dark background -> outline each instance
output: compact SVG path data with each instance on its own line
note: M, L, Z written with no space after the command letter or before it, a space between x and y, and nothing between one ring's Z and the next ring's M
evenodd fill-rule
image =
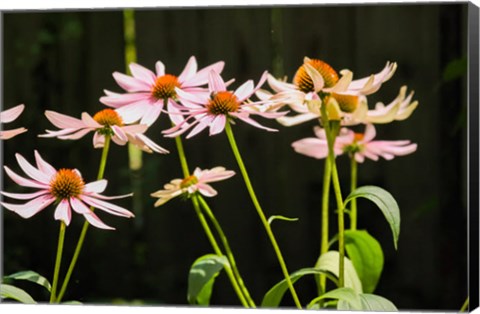
M359 229L366 229L380 241L385 255L385 266L376 293L389 299L400 309L459 310L467 294L467 245L466 86L467 4L422 5L322 6L135 10L138 62L151 70L158 59L164 62L168 73L179 74L190 55L196 55L200 68L220 60L225 60L224 78L236 77L235 87L248 79L258 80L264 70L291 78L306 56L323 59L338 70L348 68L359 78L380 71L388 60L398 62L398 70L379 92L369 97L370 107L377 101L388 103L395 98L401 85L407 85L421 104L408 120L377 126L378 139L409 139L419 145L416 153L389 161L367 161L359 167L359 185L377 184L393 194L400 206L402 219L399 249L395 252L390 230L380 211L367 202L360 202ZM3 143L3 163L18 171L14 155L17 151L33 163L34 148L55 167L77 167L87 181L94 181L101 152L92 148L91 134L78 141L36 138L47 129L55 129L42 113L47 109L78 117L84 110L92 114L104 108L98 101L105 89L121 92L110 74L115 71L124 72L123 14L120 10L78 12L3 12L3 108L25 103L26 109L19 119L5 128L26 126L30 131ZM143 201L141 207L133 208L131 199L115 202L134 211L137 217L131 220L101 215L104 220L118 229L112 232L91 228L65 298L88 303L185 304L189 266L196 258L212 251L190 203L177 199L160 208L153 208L155 200L148 195L181 174L174 141L162 137L160 131L170 126L167 117L163 115L146 135L171 151L169 155L145 155L141 176ZM240 122L233 128L254 186L267 216L276 214L300 218L296 223L275 222L274 230L290 271L314 265L319 253L321 189L323 162L297 154L289 146L294 141L312 135L313 122L289 128L258 118L259 123L279 128L280 132L268 133ZM246 283L257 304L268 289L283 278L270 243L250 201L224 133L211 137L204 132L184 142L190 167L210 168L219 165L238 171L232 179L214 184L220 195L208 201L226 232ZM7 210L3 215L3 274L32 269L51 279L58 233L51 207L27 221ZM131 192L127 148L112 145L105 175L109 182L105 195L115 195ZM213 305L239 305L238 300L224 274L216 282L212 299ZM83 221L82 217L75 215L67 231L64 267L68 264ZM297 283L298 291L304 304L313 297L314 283L309 277ZM348 190L348 159L344 156L338 159L343 192ZM26 284L25 288L40 300L48 300L42 289ZM3 190L27 193L5 177ZM293 306L287 292L283 305ZM337 221L332 213L332 226Z

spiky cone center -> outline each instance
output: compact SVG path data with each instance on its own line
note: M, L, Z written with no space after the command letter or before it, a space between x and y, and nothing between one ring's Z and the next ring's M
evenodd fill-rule
M71 169L60 169L55 175L50 184L50 193L58 200L68 199L72 197L76 197L81 194L84 188L85 184L83 180L79 174L75 171Z
M344 148L344 151L352 155L363 150L364 145L358 142L362 141L364 138L364 134L362 133L356 133L355 131L354 136L354 140L352 144L348 145Z
M307 63L317 70L324 80L325 87L328 88L334 86L338 82L339 78L337 72L328 64L318 59L310 59ZM293 81L294 83L301 91L306 93L314 91L314 85L313 81L307 72L304 65L300 66L295 75Z
M359 100L359 97L354 95L344 95L333 93L332 92L331 97L334 97L338 104L342 112L350 113L354 112L357 108Z
M175 87L181 88L181 85L176 76L168 74L163 75L157 78L154 85L152 89L152 96L157 99L163 99L174 98L176 95Z
M213 115L227 114L230 112L235 112L239 110L240 105L237 97L232 93L227 91L218 92L213 94L209 102L206 107L209 113Z
M191 175L182 180L181 184L180 182L180 186L182 189L186 189L195 184L198 183L198 178L196 176L192 175Z
M115 125L118 126L123 126L123 121L119 114L114 110L112 109L103 109L95 114L93 117L94 120L100 124L107 127Z

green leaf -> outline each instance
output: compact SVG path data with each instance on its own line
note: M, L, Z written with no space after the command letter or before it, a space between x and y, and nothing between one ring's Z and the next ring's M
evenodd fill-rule
M51 285L47 279L39 274L33 271L29 270L25 271L21 271L7 276L4 276L4 279L23 280L29 281L35 283L44 287L50 292L51 289Z
M199 258L193 263L189 273L188 284L188 293L187 297L190 304L209 305L215 279L224 267L230 267L227 258L224 256L220 256L213 254L208 254Z
M339 288L330 291L312 300L307 307L309 309L313 309L317 308L319 301L323 299L334 299L341 300L346 302L350 305L352 309L356 309L360 310L362 307L360 296L356 291L351 288L343 287L344 288Z
M320 269L335 275L338 279L339 273L339 252L335 251L328 251L320 256L318 262L317 260L316 268ZM344 286L352 289L359 293L363 293L362 284L354 267L351 261L346 257L344 259Z
M359 295L361 302L362 306L360 310L363 311L391 312L395 312L399 310L396 307L392 302L385 298L377 295L371 294L361 294ZM343 300L339 300L337 307L338 310L358 310L355 308L353 308L351 304Z
M390 226L392 231L395 249L397 249L398 241L400 230L400 211L397 203L391 194L385 190L379 187L373 186L364 186L358 188L351 192L349 196L346 198L344 206L350 201L356 198L360 197L368 199L376 204L380 210L381 210Z
M291 218L279 215L274 215L270 217L269 216L268 223L270 226L272 222L277 219L288 221L298 221L298 218Z
M372 293L375 289L382 273L384 262L384 258L382 249L378 241L365 230L345 230L345 248L349 258L352 262L358 275L365 293Z
M285 278L269 290L265 295L260 306L265 307L278 307L285 293L288 289L288 285ZM306 275L312 275L325 274L326 276L337 284L336 278L328 271L316 268L303 268L289 275L293 285L294 283L301 278Z
M25 304L36 304L37 302L25 291L24 290L11 285L5 284L0 284L0 297L6 299L13 299Z

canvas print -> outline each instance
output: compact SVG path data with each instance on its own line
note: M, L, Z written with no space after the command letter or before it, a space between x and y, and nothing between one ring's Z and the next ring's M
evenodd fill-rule
M423 310L469 311L474 303L469 298L468 222L468 24L471 7L468 3L264 6L10 11L2 12L3 73L1 121L2 169L1 203L3 248L0 292L3 303L138 306L168 306L373 311Z

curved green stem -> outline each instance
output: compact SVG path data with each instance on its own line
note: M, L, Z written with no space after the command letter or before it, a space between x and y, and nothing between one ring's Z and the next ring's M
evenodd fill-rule
M233 272L239 285L242 290L244 295L248 302L251 307L256 307L254 302L251 297L247 288L244 283L237 266L231 249L226 236L223 231L219 223L210 208L208 204L202 196L198 194L198 198L200 203L208 217L212 222L216 230L219 235L225 249L229 262L232 267Z
M328 251L329 247L329 197L331 181L331 175L332 169L330 159L326 158L324 165L323 187L322 194L321 225L321 239L320 256ZM326 289L326 276L323 274L319 274L319 295L325 293Z
M196 213L207 237L209 240L216 254L223 257L223 254L202 212L201 211L197 194L192 195L192 203ZM245 297L241 288L238 283L234 273L230 267L225 267L225 270L231 282L233 287L239 298L243 306L248 308L250 304ZM190 173L182 141L180 136L176 136L175 139L177 149L180 161L183 174L185 178L189 177ZM164 101L165 105L168 100L169 99L165 99Z
M54 268L54 272L51 291L50 299L50 303L55 303L55 296L57 288L58 280L62 256L64 240L65 236L66 224L62 221L61 220L60 227L57 249L56 259Z
M338 210L337 214L338 218L338 235L339 257L339 287L344 287L344 272L345 242L344 233L345 229L344 222L344 207L340 184L334 153L334 146L336 135L336 130L339 126L339 121L329 121L325 105L322 105L321 108L321 118L326 134L328 145L328 158L330 161L332 169L332 181ZM324 104L327 102L323 101Z
M357 187L357 174L358 170L357 169L357 165L358 165L353 154L350 156L351 168L351 179L350 192L353 192ZM356 198L355 198L350 201L350 229L352 230L356 230L357 228L357 202Z
M67 287L75 266L81 251L89 226L88 221L85 221L83 225L75 251L66 274L59 294L56 301L60 302L63 297ZM104 145L102 152L98 174L97 176L97 180L103 179L104 174L109 150L111 137L108 135L106 135ZM94 207L90 207L90 210L94 211Z
M225 130L233 152L243 177L245 184L255 208L261 220L273 247L290 291L297 308L301 309L302 307L295 290L288 271L283 257L272 230L259 203L248 175L246 168L244 164L236 143L229 121L227 120L225 127Z
M219 257L224 255L219 246L202 212L201 212L197 193L192 196L192 201L197 215L204 230L215 252ZM247 308L250 307L248 302L243 294L242 290L237 282L237 281L231 267L229 266L224 266L225 270L237 295L243 306Z
M468 310L469 302L469 297L467 297L465 301L460 310L460 312L464 312Z

